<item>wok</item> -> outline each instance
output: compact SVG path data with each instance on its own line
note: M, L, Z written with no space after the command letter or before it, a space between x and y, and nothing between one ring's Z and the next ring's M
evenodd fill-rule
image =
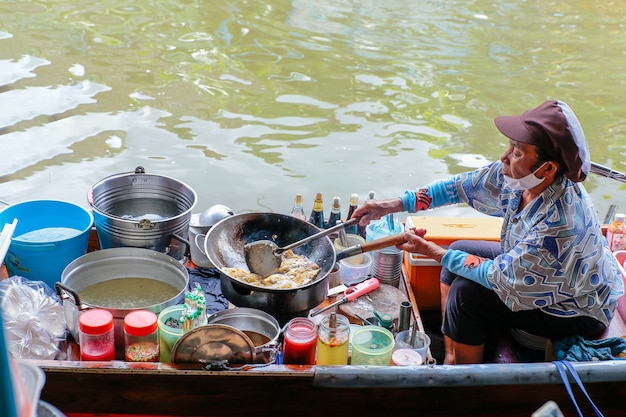
M288 215L260 212L238 214L225 218L214 225L206 235L204 243L205 252L213 265L220 270L220 277L222 292L227 299L236 306L254 308L267 312L275 317L304 315L312 308L318 305L326 298L330 273L335 263L335 251L330 239L326 237L307 243L295 249L294 253L306 256L320 267L320 271L315 280L308 284L294 289L278 289L264 288L248 284L231 277L222 270L226 267L247 268L244 245L259 240L271 240L281 247L321 231L317 227L307 222Z
M309 310L323 302L327 295L330 275L336 260L362 253L362 249L353 247L344 250L337 255L333 244L327 236L304 244L294 249L294 253L305 256L318 265L321 270L314 281L300 287L288 289L276 289L260 287L239 281L224 272L224 268L231 267L248 269L245 257L244 245L259 240L270 240L280 247L285 246L319 232L319 228L307 222L288 215L262 212L238 214L225 218L214 225L207 234L204 243L205 253L214 266L220 270L220 276L222 292L227 299L236 306L254 308L267 312L281 321L290 317L307 315ZM371 247L367 250L373 250L401 242L388 241L385 246Z

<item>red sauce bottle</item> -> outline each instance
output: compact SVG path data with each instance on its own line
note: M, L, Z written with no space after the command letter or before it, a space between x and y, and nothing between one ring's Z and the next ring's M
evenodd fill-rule
M291 320L287 325L284 336L283 359L284 364L311 365L315 364L317 333L316 325L312 320L302 317L298 317Z

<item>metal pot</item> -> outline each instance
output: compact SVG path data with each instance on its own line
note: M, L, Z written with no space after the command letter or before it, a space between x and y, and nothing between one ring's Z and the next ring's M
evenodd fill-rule
M196 192L186 184L166 176L146 174L143 167L137 167L134 172L117 174L104 178L94 185L89 192L88 200L92 207L99 242L102 249L121 247L133 247L150 249L160 252L166 252L178 260L189 254L189 244L186 240L192 210L197 200Z
M242 331L250 338L256 349L256 357L263 362L271 362L274 358L278 348L278 341L281 331L280 325L276 318L267 313L257 309L238 307L238 308L222 310L215 313L208 317L208 324L222 324L230 326Z
M228 217L215 224L209 231L204 242L205 252L213 265L220 269L222 292L229 301L239 307L249 307L264 311L275 317L282 323L295 316L307 314L309 310L325 300L328 290L330 273L335 263L335 249L329 237L320 238L294 249L295 253L307 256L312 261L319 265L320 273L314 281L304 286L292 289L269 289L243 283L223 272L224 267L236 267L247 268L243 246L247 243L262 239L272 240L281 247L321 231L316 226L291 216L273 213L243 213Z
M55 284L56 291L62 301L68 328L75 341L79 343L79 334L78 317L83 310L94 308L103 308L111 312L114 318L116 349L116 358L124 358L124 344L123 321L126 314L131 311L141 309L146 309L158 314L166 307L183 302L185 293L189 290L189 276L186 268L172 257L156 251L140 248L111 248L92 252L78 258L69 264L62 272L61 281ZM138 305L128 309L120 309L105 305L95 305L81 302L79 293L87 288L104 281L125 278L146 278L167 283L174 287L178 292L175 296L153 305Z

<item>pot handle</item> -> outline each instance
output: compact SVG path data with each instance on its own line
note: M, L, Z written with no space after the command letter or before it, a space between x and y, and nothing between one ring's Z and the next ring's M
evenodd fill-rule
M190 244L188 240L181 237L175 234L171 234L170 237L170 239L174 239L179 241L183 243L185 246L185 248L184 257L187 258L190 256Z
M381 249L402 244L407 241L403 232L398 234L389 236L373 240L365 243L352 246L344 249L336 254L336 260L339 260L367 252Z
M63 301L71 298L79 311L85 310L90 307L82 304L79 297L77 292L70 288L59 282L55 282L55 287L57 294L62 302Z

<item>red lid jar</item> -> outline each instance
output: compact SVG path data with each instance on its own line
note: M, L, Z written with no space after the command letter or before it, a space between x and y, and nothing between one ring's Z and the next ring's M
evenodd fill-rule
M157 362L159 357L158 319L156 314L148 310L134 310L127 314L124 319L125 355L126 361L133 362Z
M114 323L112 313L104 309L92 309L83 312L79 317L79 342L81 355L81 359L86 361L111 360L115 360Z

